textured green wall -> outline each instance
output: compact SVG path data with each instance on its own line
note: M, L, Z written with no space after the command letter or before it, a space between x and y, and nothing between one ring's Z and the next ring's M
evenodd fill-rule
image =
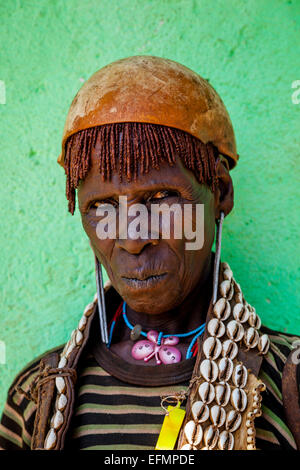
M218 90L230 112L236 133L240 162L232 174L235 186L235 209L225 222L223 241L223 259L229 262L249 302L255 305L265 324L271 327L300 334L299 303L299 158L300 104L292 104L292 82L300 78L300 0L213 1L207 0L64 0L8 1L0 0L1 79L6 84L6 104L0 104L1 125L1 264L1 301L0 340L6 341L6 365L0 365L0 410L3 405L8 386L18 371L29 361L46 350L64 342L76 324L86 303L90 301L95 291L92 256L77 213L73 218L68 214L64 194L64 177L62 169L56 164L64 121L69 104L83 81L99 68L114 60L131 55L148 54L161 56L176 60L200 73Z

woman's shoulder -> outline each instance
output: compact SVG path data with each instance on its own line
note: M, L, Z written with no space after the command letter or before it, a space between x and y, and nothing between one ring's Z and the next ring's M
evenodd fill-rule
M18 395L24 391L24 395L30 393L30 388L33 383L39 372L41 361L46 359L49 356L53 354L60 354L63 349L64 345L60 345L47 351L36 357L33 360L26 364L24 368L17 374L12 383L8 391L8 395L12 398Z

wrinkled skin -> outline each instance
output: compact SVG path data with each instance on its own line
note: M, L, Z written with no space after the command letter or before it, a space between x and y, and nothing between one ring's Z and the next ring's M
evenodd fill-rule
M204 321L212 291L211 279L212 269L211 250L215 233L215 222L222 210L228 215L233 206L233 193L232 180L226 167L219 161L217 165L217 173L219 177L219 185L214 194L207 186L199 184L192 172L184 167L179 157L171 168L168 163L162 162L159 170L152 169L145 175L141 175L138 180L128 182L125 177L121 183L117 173L113 175L110 181L103 181L97 166L97 158L93 154L91 168L85 180L81 182L78 191L78 200L84 229L88 236L94 253L103 265L114 287L128 305L128 317L133 324L139 323L145 328L162 329L166 334L192 330ZM172 236L168 239L118 239L118 230L116 239L100 240L96 234L96 225L100 218L96 214L97 207L103 202L117 203L119 195L126 195L128 199L128 208L135 203L144 203L149 209L151 203L179 203L182 207L186 203L193 204L200 203L204 204L204 246L198 250L185 250L186 238L176 239ZM165 274L162 278L149 285L143 281L137 286L125 278L143 278L156 274ZM120 341L128 339L128 328L124 327L124 335L120 337Z

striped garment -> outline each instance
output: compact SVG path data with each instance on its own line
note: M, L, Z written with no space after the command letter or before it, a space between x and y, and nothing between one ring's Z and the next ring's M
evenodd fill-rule
M65 449L88 450L100 449L111 450L153 450L164 418L164 412L160 405L161 396L187 388L188 383L156 387L146 387L133 385L121 381L104 370L91 352L87 352L82 359L78 378L75 408L66 441ZM271 345L269 352L264 358L259 376L266 385L267 389L263 394L262 409L263 415L255 420L257 436L256 447L263 450L287 450L296 449L295 441L286 424L282 401L281 384L282 370L293 343L298 337L279 333L262 327L262 330L270 335ZM14 450L21 449L30 449L36 406L24 396L13 390L16 384L21 385L26 392L38 371L39 358L22 372L18 376L9 391L0 426L0 449Z

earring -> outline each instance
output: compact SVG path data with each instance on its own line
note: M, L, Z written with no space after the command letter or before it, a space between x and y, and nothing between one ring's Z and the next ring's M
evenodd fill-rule
M223 211L221 211L219 220L217 221L216 240L216 250L214 263L213 284L213 294L212 299L213 305L214 305L217 299L218 284L219 278L220 259L221 251L222 226L223 224L224 218L225 216Z
M103 343L108 344L108 337L107 324L106 313L105 300L103 284L103 280L101 264L95 255L95 272L96 276L97 296L98 308L99 314L100 326L101 338Z

